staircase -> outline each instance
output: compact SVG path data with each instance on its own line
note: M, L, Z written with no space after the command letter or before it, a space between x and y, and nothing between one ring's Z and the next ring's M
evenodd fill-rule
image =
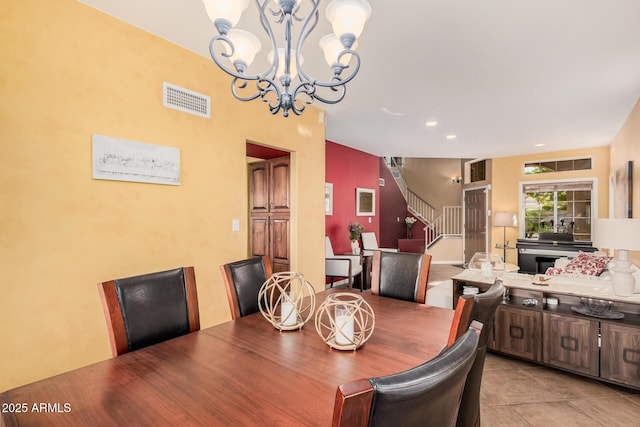
M401 158L391 157L387 157L385 161L407 202L409 212L422 222L426 224L425 236L426 240L426 248L428 248L441 239L448 237L462 237L462 206L443 206L440 212L431 205L409 189L403 177L400 169L401 165Z

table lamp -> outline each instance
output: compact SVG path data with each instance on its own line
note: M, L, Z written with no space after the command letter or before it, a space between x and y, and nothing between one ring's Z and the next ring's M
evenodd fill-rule
M507 263L506 262L506 251L508 246L508 242L506 240L506 227L518 227L516 213L506 212L496 212L493 216L493 226L498 227L503 227L503 243L502 247L503 251L503 262ZM500 248L497 244L496 248Z
M635 287L635 280L629 259L628 250L640 250L640 219L617 219L598 219L594 220L594 224L593 245L600 249L604 248L609 249L617 249L617 258L614 260L615 266L611 269L613 273L611 280L614 292L617 296L631 296Z

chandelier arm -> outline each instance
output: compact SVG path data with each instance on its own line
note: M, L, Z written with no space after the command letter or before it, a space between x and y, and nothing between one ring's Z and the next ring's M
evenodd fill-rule
M303 82L307 81L308 82L313 79L305 73L300 64L299 57L302 51L302 48L308 37L318 24L319 20L319 14L318 9L320 0L311 0L313 7L303 25L298 41L296 51L296 63L299 79Z
M230 40L226 36L218 35L212 38L209 44L209 49L210 55L212 59L216 64L220 68L225 72L235 78L245 80L256 80L260 77L256 75L247 75L243 73L235 71L229 68L219 60L218 56L215 53L214 46L215 42L219 41L227 44L231 49L231 53L228 54L224 52L220 53L221 56L228 58L235 52L235 48Z
M351 72L346 77L342 77L340 73L336 73L334 68L334 76L329 82L315 81L314 80L314 84L318 86L332 88L336 87L341 86L349 82L356 76L359 71L360 67L360 58L359 54L355 51L351 49L344 49L338 57L338 65L340 59L345 55L349 54L353 55L355 61L355 65L351 66L345 66L339 65L340 72L345 69L350 68ZM336 81L336 76L338 78Z
M279 59L277 53L277 42L272 28L266 15L265 11L270 0L265 0L261 5L260 0L256 0L256 4L259 10L260 22L271 42L274 52L274 59L270 67L258 75L261 78L269 79L275 81L279 63ZM281 22L282 18L281 16L277 22ZM270 8L270 12L273 13L271 10Z
M317 100L327 104L335 104L343 100L346 94L346 82L335 82L339 84L332 86L321 86L312 81L313 82L301 83L295 88L293 93L296 100L298 99L299 94L303 93L312 99L317 99ZM327 87L337 94L337 96L331 99L321 96L316 89L318 86L323 87ZM305 103L309 104L312 102L307 102Z
M247 80L239 79L238 77L234 77L231 83L231 88L233 96L237 99L241 101L250 101L262 96L262 94L259 87L257 92L249 96L243 96L238 93L237 89L244 89L247 85Z

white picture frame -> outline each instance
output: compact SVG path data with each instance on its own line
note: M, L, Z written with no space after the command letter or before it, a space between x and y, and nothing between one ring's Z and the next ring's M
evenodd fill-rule
M176 148L126 140L113 137L93 134L92 139L92 177L96 179L148 183L180 186L180 150Z
M329 216L333 215L333 183L325 183L325 215Z
M375 216L375 189L360 188L356 188L356 216Z

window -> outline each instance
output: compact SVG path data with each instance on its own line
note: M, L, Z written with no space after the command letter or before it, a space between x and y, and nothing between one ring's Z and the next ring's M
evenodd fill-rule
M582 182L564 182L527 184L523 185L524 201L523 212L525 238L537 239L540 232L571 233L575 241L591 241L592 193L593 183L589 181Z
M538 174L554 172L558 172L582 170L588 170L592 169L592 162L591 158L582 158L580 159L558 160L553 160L541 162L529 162L524 164L524 174Z
M469 182L473 183L475 182L482 181L486 180L486 160L482 160L470 164L470 178Z

